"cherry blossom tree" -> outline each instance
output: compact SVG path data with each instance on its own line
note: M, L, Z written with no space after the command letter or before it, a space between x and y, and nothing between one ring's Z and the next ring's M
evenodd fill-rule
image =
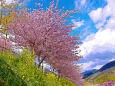
M82 81L82 76L80 72L80 68L78 65L74 65L73 61L79 61L81 57L80 55L79 57L79 50L73 51L73 50L77 48L78 50L79 46L80 42L79 43L79 38L77 35L71 36L70 35L71 29L74 25L71 24L67 25L67 20L65 20L65 17L71 17L70 15L74 13L78 13L79 11L75 9L75 10L70 11L66 10L67 11L58 10L57 8L57 4L54 8L54 2L51 2L49 8L46 9L46 11L39 7L38 10L35 10L28 12L29 10L26 9L19 13L17 17L16 15L14 22L10 24L7 24L8 30L7 28L7 32L15 36L14 38L10 38L10 40L14 42L19 46L27 47L28 46L32 49L34 49L35 53L38 57L39 64L38 67L40 67L41 63L44 61L48 63L59 73L61 77L64 77L72 81L80 86L83 86Z
M2 35L5 35L5 38L2 38L0 35L1 39L0 37L1 41L1 44L0 42L2 49L4 47L4 51L6 51L7 47L9 49L8 45L9 47L9 42L8 44L7 39L8 33L7 35L6 29L8 29L8 26L7 28L6 24L11 23L12 23L12 21L17 14L14 13L21 11L19 10L23 10L21 9L24 8L24 2L23 4L21 3L25 0L17 0L15 3L15 0L8 1L11 3L7 3L9 2L5 0L0 0L0 33L2 33ZM4 42L4 45L3 44Z

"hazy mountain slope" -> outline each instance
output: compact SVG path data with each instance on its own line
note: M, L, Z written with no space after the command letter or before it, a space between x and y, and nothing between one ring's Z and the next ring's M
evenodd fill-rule
M97 72L98 70L97 69L93 69L93 70L86 71L82 73L83 75L83 79L84 79L93 74Z
M115 81L115 60L113 61L112 61L106 64L102 67L96 72L84 79L85 83L89 83L96 84L102 83L108 81Z
M112 61L108 63L101 67L98 71L102 72L103 71L110 68L115 66L115 60L113 61Z
M114 67L107 69L101 72L99 71L93 74L85 79L87 82L93 81L93 83L102 83L106 81L115 81L115 65Z

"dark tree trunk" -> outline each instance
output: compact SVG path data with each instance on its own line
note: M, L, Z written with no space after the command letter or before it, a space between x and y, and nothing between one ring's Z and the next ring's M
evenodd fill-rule
M42 64L46 57L45 55L40 62L40 58L39 61L38 68L40 68L41 64Z

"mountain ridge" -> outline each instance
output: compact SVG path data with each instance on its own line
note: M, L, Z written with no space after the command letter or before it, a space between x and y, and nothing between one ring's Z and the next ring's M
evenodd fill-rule
M90 77L90 76L95 75L96 76L95 72L96 74L97 72L97 76L99 72L102 72L112 68L113 67L115 67L115 60L114 60L112 61L111 61L107 63L104 65L99 69L98 70L94 69L87 71L86 71L82 73L83 75L83 79Z

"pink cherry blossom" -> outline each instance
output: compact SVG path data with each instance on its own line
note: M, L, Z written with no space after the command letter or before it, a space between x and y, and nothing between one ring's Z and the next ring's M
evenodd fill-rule
M8 24L8 29L7 31L11 34L15 36L15 38L11 38L10 40L18 44L18 46L22 46L25 47L29 46L32 49L34 49L35 53L38 57L39 58L41 58L40 63L38 64L40 64L44 61L50 64L56 70L57 70L60 75L72 81L80 86L83 86L82 81L82 76L80 72L80 67L73 64L73 61L79 61L81 57L77 54L75 54L72 50L79 48L79 43L80 45L79 38L79 37L75 35L74 36L70 36L71 28L74 26L71 24L67 25L66 23L67 21L63 18L68 17L69 17L71 14L79 12L76 10L68 11L68 10L65 12L61 10L58 10L57 7L58 3L55 8L54 6L54 2L51 2L49 8L46 9L46 11L41 8L38 8L38 10L34 10L29 13L28 13L27 9L26 9L18 15L18 16L14 19L18 21L14 21L12 24ZM76 53L79 53L79 51L76 51Z

